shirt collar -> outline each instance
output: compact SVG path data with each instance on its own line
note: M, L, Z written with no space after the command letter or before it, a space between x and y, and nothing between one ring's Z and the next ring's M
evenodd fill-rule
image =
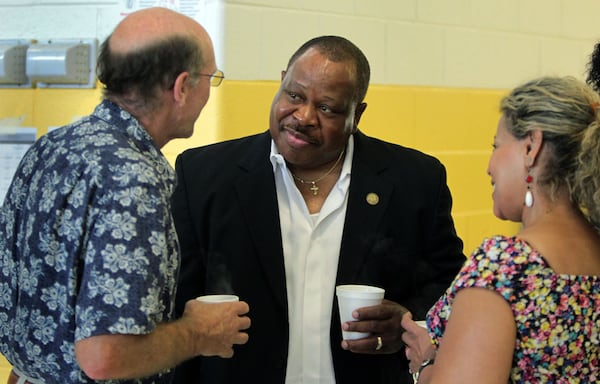
M172 185L175 180L175 173L171 165L161 151L156 145L152 137L136 118L128 112L113 102L105 99L94 110L92 115L121 131L129 138L131 145L135 146L137 150L149 157L154 162L156 172L164 176L170 181L169 188L172 189Z
M163 156L160 150L156 145L151 136L135 117L112 101L104 99L96 108L93 113L93 115L127 133L127 134L136 144L141 150L149 151L156 156Z

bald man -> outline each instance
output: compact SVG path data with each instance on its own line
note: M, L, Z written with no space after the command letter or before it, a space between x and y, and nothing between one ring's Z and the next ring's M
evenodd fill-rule
M219 85L224 75L216 67L212 43L206 31L192 19L164 8L153 8L134 13L125 18L101 46L97 71L99 80L105 85L104 98L91 115L75 123L52 131L38 140L24 158L15 175L0 213L0 350L13 367L8 383L89 383L109 379L122 380L133 379L137 383L169 383L171 378L171 368L183 361L198 355L232 357L234 345L246 343L248 336L245 331L250 325L247 303L204 304L195 300L188 301L182 318L173 321L173 305L179 266L179 247L169 203L175 180L174 171L159 149L172 139L189 137L199 114L208 100L211 86Z

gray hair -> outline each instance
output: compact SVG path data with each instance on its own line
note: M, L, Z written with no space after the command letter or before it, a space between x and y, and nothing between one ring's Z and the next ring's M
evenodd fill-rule
M572 200L582 211L596 228L600 230L600 122L598 111L600 104L600 96L583 82L571 77L542 77L526 83L516 88L501 101L500 109L506 119L508 128L512 135L520 139L525 137L532 131L538 129L542 132L545 145L550 149L548 159L538 179L538 184L549 188L550 196L554 197L559 188L566 187Z

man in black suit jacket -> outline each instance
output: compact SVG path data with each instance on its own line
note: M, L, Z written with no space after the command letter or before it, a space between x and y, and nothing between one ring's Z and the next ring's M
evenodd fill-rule
M451 198L443 165L437 159L414 150L369 137L358 131L358 122L367 105L363 102L369 83L369 63L360 50L345 38L324 35L307 42L291 57L272 105L269 132L186 151L177 158L178 185L173 197L174 215L181 244L182 262L177 302L179 309L187 299L207 293L235 293L249 304L252 323L248 344L236 348L233 359L195 358L177 369L176 383L238 383L246 381L277 384L290 383L411 383L401 337L401 319L408 309L419 320L450 284L463 262L462 242L456 235L451 214ZM380 305L357 310L357 321L345 323L344 330L371 332L370 336L357 340L343 340L334 287L338 284L368 284L385 288L385 301Z

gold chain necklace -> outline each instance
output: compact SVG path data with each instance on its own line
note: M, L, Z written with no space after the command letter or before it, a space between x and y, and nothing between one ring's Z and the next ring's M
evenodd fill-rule
M311 184L310 190L312 191L315 196L318 194L319 188L316 184L318 182L322 180L327 176L336 168L342 157L345 151L345 150L346 149L342 150L339 156L333 166L324 174L318 178L314 180L311 181L300 178L290 171L290 172L294 179L298 180L301 184Z

